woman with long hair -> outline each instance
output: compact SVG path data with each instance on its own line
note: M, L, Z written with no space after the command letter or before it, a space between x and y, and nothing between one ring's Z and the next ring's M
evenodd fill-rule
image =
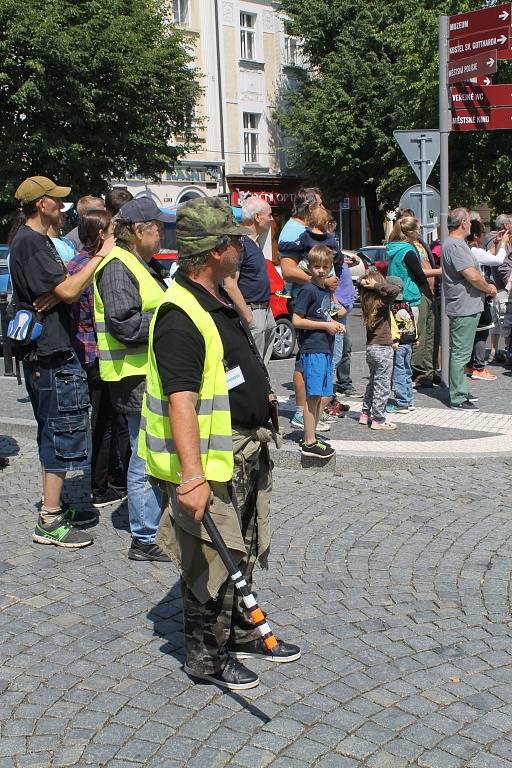
M92 409L91 414L92 448L91 479L92 501L94 507L98 509L126 498L126 474L130 451L126 421L113 412L108 385L100 379L98 353L93 306L93 288L90 284L81 294L79 302L73 305L75 328L73 340L77 355L87 376ZM78 234L84 248L66 265L71 275L80 271L94 255L108 255L114 245L114 227L110 214L105 210L99 209L86 212L79 219Z

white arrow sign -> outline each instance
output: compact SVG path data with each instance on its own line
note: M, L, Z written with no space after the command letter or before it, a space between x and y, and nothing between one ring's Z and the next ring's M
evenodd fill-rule
M495 59L491 58L486 61L488 62L486 62L489 67L492 67L494 65L495 61Z
M499 15L499 19L503 21L506 21L509 17L510 13L504 10Z

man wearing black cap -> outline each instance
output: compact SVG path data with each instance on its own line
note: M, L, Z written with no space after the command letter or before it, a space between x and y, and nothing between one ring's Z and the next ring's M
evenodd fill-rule
M155 543L156 533L161 515L162 494L158 485L149 479L143 462L137 454L137 441L141 418L142 400L146 383L148 335L150 321L167 287L160 267L153 257L160 249L162 222L174 221L174 216L163 213L150 197L143 197L126 202L119 211L115 230L116 244L94 277L94 303L101 378L109 383L112 405L117 412L126 415L132 451L127 477L129 518L132 540L128 555L129 559L168 561L167 557Z
M70 276L48 235L49 226L58 225L64 200L70 193L70 187L60 187L46 177L38 176L24 179L14 194L21 205L21 217L25 222L18 230L10 246L10 270L13 284L14 300L17 308L36 308L42 315L43 331L24 363L26 384L38 426L38 445L42 471L42 510L33 535L34 542L70 548L85 547L94 540L89 533L75 527L96 521L96 515L60 505L66 471L85 468L89 465L88 444L89 420L88 416L89 398L86 378L74 351L71 340L71 305L91 280L94 272L113 243L107 244L80 273Z

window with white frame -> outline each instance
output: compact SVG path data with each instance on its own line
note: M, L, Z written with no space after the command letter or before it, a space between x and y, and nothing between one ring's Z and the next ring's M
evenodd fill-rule
M173 0L173 20L174 24L182 26L188 26L189 22L189 0Z
M249 60L256 60L256 15L251 13L244 12L240 12L240 55L242 59Z
M289 22L284 22L284 64L290 66L303 66L303 58L300 39L291 33L291 26Z
M256 164L260 163L259 152L259 126L261 115L256 113L250 113L244 112L243 117L244 158L245 163Z

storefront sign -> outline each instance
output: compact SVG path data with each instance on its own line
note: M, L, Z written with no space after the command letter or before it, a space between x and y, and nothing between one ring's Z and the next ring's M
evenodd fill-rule
M218 184L221 178L221 171L219 165L197 165L177 164L173 170L164 173L164 180L171 182L202 183L213 183Z
M232 195L232 204L236 206L241 204L246 199L250 197L256 197L264 200L274 207L288 207L292 206L295 198L295 192L289 192L269 190L242 190L238 188L234 188Z

